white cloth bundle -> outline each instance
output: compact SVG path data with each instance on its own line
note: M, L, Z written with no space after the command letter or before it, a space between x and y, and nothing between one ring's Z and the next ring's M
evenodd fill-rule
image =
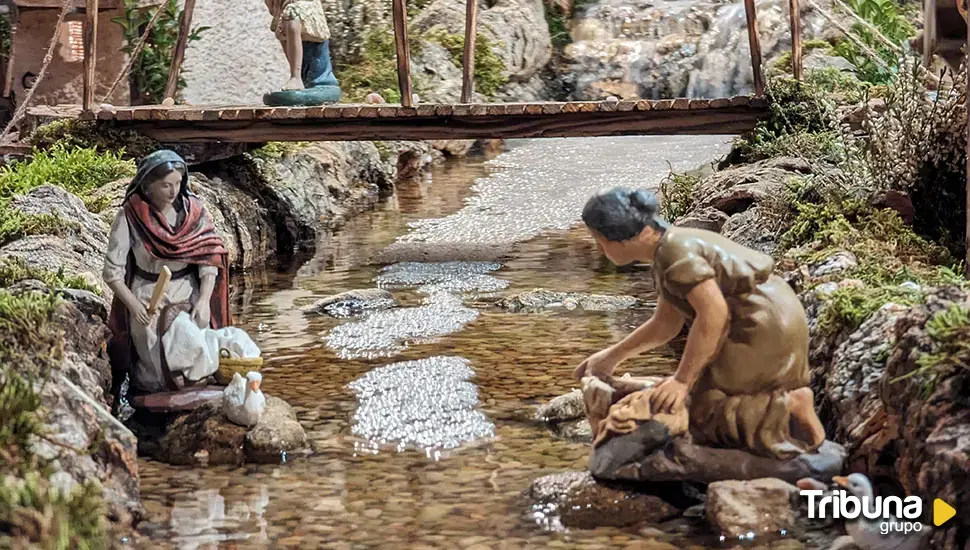
M227 349L234 358L249 358L260 357L261 351L245 331L236 327L228 327L216 330L210 329L200 329L187 313L183 312L178 315L162 338L162 343L168 368L172 373L181 372L188 380L196 381L212 374L218 369L220 349Z

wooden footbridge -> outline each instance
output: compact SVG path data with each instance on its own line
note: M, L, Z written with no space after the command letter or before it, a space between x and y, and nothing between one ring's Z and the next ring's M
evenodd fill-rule
M461 104L413 104L405 0L392 0L398 76L402 104L345 104L298 108L222 105L156 105L132 107L113 106L95 102L94 94L98 0L84 0L87 15L84 30L84 82L83 105L39 106L20 112L29 102L29 95L17 113L28 118L20 133L46 120L72 118L105 121L119 127L132 129L162 142L187 142L210 141L235 142L359 140L420 140L494 138L578 137L617 135L734 134L749 131L768 110L763 98L764 82L755 0L744 0L755 91L754 96L713 99L617 100L580 102L508 103L473 103L477 0L467 0ZM176 96L176 85L190 29L195 0L186 0L166 91L168 98ZM793 47L793 70L795 78L802 78L801 43L798 0L788 0ZM115 80L115 86L126 76L129 64ZM62 18L74 0L64 0ZM147 27L135 52L142 46L148 33ZM16 115L4 135L17 121ZM819 10L813 0L804 0Z

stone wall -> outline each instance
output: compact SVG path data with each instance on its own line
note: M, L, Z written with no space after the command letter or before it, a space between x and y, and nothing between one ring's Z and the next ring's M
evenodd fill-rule
M71 24L80 24L84 15L75 14L68 17L69 24L62 26L54 57L45 77L33 97L32 105L54 104L77 104L81 102L83 91L83 58L72 56L69 37ZM21 77L28 72L39 74L60 12L56 9L21 10L17 32L13 39L13 50L15 54L13 93L18 100L25 96ZM123 46L122 28L111 22L112 18L123 15L123 9L103 10L99 15L97 43L97 86L95 90L95 99L99 101L126 63L126 57L118 52ZM122 83L114 92L109 102L116 104L129 104L129 88Z
M197 2L192 21L197 25L212 27L201 34L201 40L190 44L186 52L183 75L187 85L183 92L185 101L196 104L262 104L262 94L281 87L288 75L287 63L282 49L274 34L269 30L271 19L269 12L262 0L240 0L232 2Z

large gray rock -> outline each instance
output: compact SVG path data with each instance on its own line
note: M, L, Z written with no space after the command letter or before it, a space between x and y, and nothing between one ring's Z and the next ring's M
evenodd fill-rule
M295 413L290 405L279 398L268 396L266 409L258 422L246 436L245 451L247 459L252 462L271 463L285 462L288 457L307 450L308 446L306 433L297 420Z
M611 94L621 98L706 97L721 97L750 92L753 88L743 5L715 1L654 3L650 2L634 3L623 0L598 0L579 5L570 25L571 44L565 47L563 65L560 69L563 78L574 90L572 99L604 99ZM787 2L783 0L758 1L759 33L765 58L769 62L790 47L790 32L787 13ZM822 28L820 16L806 11L802 14L803 36L807 38L819 35Z
M757 537L768 535L780 536L791 529L795 525L799 491L796 487L780 479L765 478L746 481L729 480L712 483L707 487L706 514L709 521L716 532L733 539L753 533Z
M586 417L586 410L582 392L580 389L575 389L570 392L556 397L538 408L536 412L536 419L545 422L559 422L578 419Z
M742 212L732 215L724 224L721 229L722 235L740 244L769 255L774 255L778 248L780 239L780 231L776 224L766 223L773 218L765 212L764 207L754 206Z
M742 212L751 206L767 200L776 200L784 195L788 185L793 176L813 174L813 168L809 163L801 159L783 157L765 160L749 164L731 167L716 173L702 180L693 191L692 196L695 211L709 207L722 211L730 215Z
M548 64L552 55L551 39L545 17L545 9L542 0L498 0L494 2L480 2L478 14L478 33L492 42L494 51L503 62L509 78L514 82L527 82ZM465 0L434 0L411 22L410 27L417 33L429 33L442 32L464 36L465 16ZM460 68L457 82L460 87Z
M103 254L107 247L108 224L88 211L80 199L62 188L54 185L42 185L23 195L13 197L9 207L29 215L55 214L69 226L61 235L33 235L11 242L0 248L0 257L13 257L21 260L31 267L55 273L62 269L68 275L83 275L93 286L99 286L106 295L110 296L110 290L102 283L100 275L103 263Z
M47 436L34 442L31 449L37 456L51 461L51 466L63 486L73 486L90 480L100 483L107 508L107 516L113 527L126 532L143 514L138 480L137 443L133 434L110 414L104 394L110 383L110 368L102 345L107 332L102 320L82 313L72 302L64 301L56 308L53 322L63 335L64 349L62 358L45 382L38 381L42 410L41 419Z
M643 492L632 486L608 485L596 481L589 472L582 471L548 475L534 480L529 491L529 497L536 507L547 507L559 515L563 526L581 528L592 528L610 526L622 527L647 523L656 523L680 514L678 509L657 496Z

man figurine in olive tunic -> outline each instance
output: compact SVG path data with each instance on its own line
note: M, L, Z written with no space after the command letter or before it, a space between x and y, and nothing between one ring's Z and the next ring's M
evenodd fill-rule
M638 262L652 263L658 300L654 316L619 342L589 357L576 370L576 375L610 379L617 364L629 357L664 345L677 336L687 321L691 322L686 346L675 373L659 383L610 406L609 413L592 428L597 441L633 431L639 422L654 419L676 432L689 430L695 444L740 449L759 456L785 460L817 450L826 436L815 410L808 363L808 329L804 310L793 290L773 271L773 258L710 231L670 226L658 216L659 203L649 191L618 188L597 194L588 201L583 213L584 221L600 249L618 266Z

